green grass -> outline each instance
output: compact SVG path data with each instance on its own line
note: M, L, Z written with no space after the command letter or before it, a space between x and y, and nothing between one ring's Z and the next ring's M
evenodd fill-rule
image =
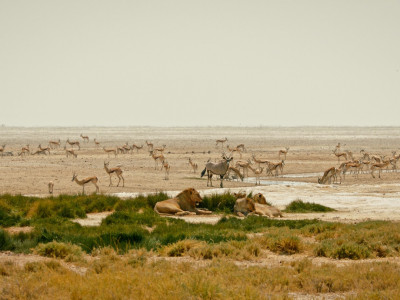
M319 204L313 203L303 202L303 201L299 199L294 201L293 201L287 206L283 212L290 213L301 213L322 212L331 212L336 210Z

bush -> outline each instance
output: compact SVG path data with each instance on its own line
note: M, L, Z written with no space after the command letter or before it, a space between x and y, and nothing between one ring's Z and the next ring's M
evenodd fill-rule
M210 196L205 196L204 195L203 200L199 205L199 207L204 208L206 208L212 211L217 211L229 213L233 213L236 200L236 198L230 193L225 193L221 195L214 194Z
M34 253L44 256L48 257L66 259L69 261L76 261L82 257L82 250L79 246L68 243L63 243L54 241L49 243L44 244L40 243L34 250Z
M370 253L368 249L364 246L357 244L353 242L349 242L341 245L335 249L332 253L332 257L338 259L361 259L370 257Z
M0 250L4 250L2 251L8 250L12 250L15 248L9 234L7 232L0 228Z
M299 199L294 201L293 201L282 211L289 213L300 213L321 212L327 212L336 211L333 209L319 204L313 203L303 202L303 201Z

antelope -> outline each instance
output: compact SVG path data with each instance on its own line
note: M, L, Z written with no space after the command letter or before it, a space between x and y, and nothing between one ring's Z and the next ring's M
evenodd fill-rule
M66 152L66 157L69 157L71 155L76 158L77 158L77 154L75 153L73 149L66 149L66 147L64 147L64 149Z
M169 175L170 167L169 163L165 160L163 161L162 162L162 170L164 167L165 171L165 180L169 180Z
M154 151L150 151L150 157L151 155L155 162L155 169L157 169L158 165L158 161L163 162L165 158L163 154L157 155L154 153L152 152Z
M252 170L255 175L256 179L256 181L255 185L260 185L260 176L262 173L264 168L263 167L255 169L253 168L249 165L248 168Z
M37 149L36 151L31 153L31 155L36 155L41 154L46 155L46 151L44 150Z
M369 153L368 153L363 149L361 149L360 152L360 154L364 155L362 157L362 159L370 161L368 160L370 160L370 156Z
M190 157L189 159L189 163L192 168L194 173L196 173L198 168L198 167L197 163L194 163L191 159Z
M239 169L239 171L241 167L243 170L243 175L248 177L248 168L250 167L251 163L251 162L249 159L248 161L244 162L246 161L238 161L235 163L235 167Z
M124 177L122 175L123 172L120 167L108 168L109 162L104 162L104 168L105 170L108 174L110 179L110 183L109 186L112 186L112 183L111 176L113 173L117 175L118 179L118 182L117 187L118 187L122 177L123 185L124 188Z
M52 196L53 192L54 184L51 180L48 184L49 195L50 193Z
M372 155L371 158L371 160L374 160L376 164L377 163L381 163L382 161L382 157L378 157L377 155Z
M235 177L232 176L233 179L238 179L240 178L242 182L243 180L243 176L237 168L230 166L229 167L227 172L224 176L224 178L229 178L229 175L232 170L236 175Z
M38 148L42 151L46 152L47 151L50 156L50 148L48 147L43 148L42 149L41 144L39 144Z
M77 184L82 186L83 187L82 194L84 194L84 190L85 184L89 183L90 181L96 188L96 193L99 192L99 188L97 184L98 180L99 179L95 176L85 178L81 180L79 180L77 179L77 175L78 174L74 173L72 179L73 182L74 180Z
M25 145L27 146L21 148L21 151L19 155L25 154L23 155L30 154L29 144Z
M132 151L134 150L132 149L136 149L137 153L139 152L137 151L143 148L143 145L139 146L138 146L135 144L134 143L131 147Z
M240 156L241 159L242 157L241 148L236 148L238 147L232 148L231 149L229 145L227 145L227 149L232 153L234 152L238 152Z
M220 143L223 147L223 144L228 140L225 136L225 139L220 139L216 140L216 148Z
M146 139L146 143L149 151L152 150L153 150L154 145L152 144L154 143L148 142Z
M385 161L387 162L381 163L376 163L372 164L371 169L371 174L373 178L375 178L374 173L375 169L378 169L379 171L379 178L381 178L381 173L382 169L388 166L390 162L390 160Z
M162 147L154 148L154 152L159 152L163 153L166 147L165 143Z
M332 151L334 155L338 158L338 164L340 161L340 157L344 157L346 161L348 159L347 156L348 155L344 152L339 152L339 153L335 151Z
M266 169L266 173L272 175L272 171L275 171L275 176L278 176L278 169L282 170L281 171L281 174L283 174L283 167L285 164L283 159L281 162L277 163L270 163Z
M348 163L344 165L343 172L344 175L349 169L354 169L354 173L352 174L355 174L357 178L360 170L362 166L362 165L361 161L355 162L354 161L349 163Z
M58 141L50 140L48 145L49 145L50 148L53 149L59 148L61 145L60 138Z
M286 156L290 148L289 147L285 147L285 150L279 150L278 154L279 160L282 154L283 156L284 154L284 160L286 160Z
M226 157L225 153L222 157L224 159L218 163L213 163L208 161L204 169L201 173L201 177L203 177L207 170L207 178L208 176L207 182L207 186L209 186L209 181L211 185L212 187L212 176L213 174L221 176L220 177L220 187L223 188L223 179L224 175L228 172L229 164L232 160L233 158L230 154L230 157Z
M71 147L76 146L78 146L78 150L80 150L80 145L79 141L69 141L69 139L67 139L66 143L68 143Z
M100 142L97 141L95 137L94 139L94 142L96 147L99 147L100 146Z
M322 178L318 178L318 183L321 184L326 184L327 182L330 184L333 177L335 183L336 180L337 182L337 175L341 176L340 177L340 184L342 180L341 173L341 169L333 167L331 167L325 171Z
M116 146L118 147L116 149L117 153L121 153L122 154L126 153L126 148L125 150L124 146L120 147Z
M267 160L257 159L253 153L252 155L252 159L253 157L254 162L258 163L258 167L260 167L261 164L266 164L268 166L270 163L271 165L271 162Z
M241 149L241 151L246 152L245 145L244 144L240 144L236 146L237 149Z
M354 161L354 157L352 152L348 150L343 151L346 153L348 158L353 161Z
M115 149L106 149L104 146L103 149L108 155L109 158L111 152L112 153L115 155L116 158L117 154L117 150Z
M87 136L83 136L81 133L80 136L83 140L85 142L89 142L89 137Z
M6 146L6 144L5 144L0 147L0 151L2 156L4 155L4 150Z

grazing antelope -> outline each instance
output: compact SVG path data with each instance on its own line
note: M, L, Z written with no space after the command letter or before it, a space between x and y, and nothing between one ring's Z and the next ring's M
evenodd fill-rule
M137 153L139 152L137 151L143 148L143 145L139 146L138 146L135 144L134 144L131 146L132 152L135 148Z
M51 180L48 184L48 189L50 194L52 195L53 193L54 184Z
M243 176L247 176L248 178L248 169L252 163L250 162L252 161L249 160L245 161L238 161L235 163L235 167L239 169L239 171L241 167L243 171Z
M99 147L100 146L100 142L97 141L95 137L94 139L94 142L96 147Z
M149 151L153 150L154 145L152 144L154 143L148 142L146 139L146 143Z
M6 144L5 144L1 146L0 145L0 150L1 156L3 156L5 147L6 147Z
M47 151L50 156L50 147L48 147L42 148L40 143L38 147L41 151L46 152Z
M318 178L318 183L321 184L331 183L332 177L334 180L334 182L337 181L337 175L339 175L340 177L340 182L341 184L341 170L337 168L333 167L331 167L325 171L322 177L323 178Z
M162 169L165 169L165 180L169 180L169 175L170 167L169 163L165 160L163 161L162 162Z
M85 178L81 180L79 180L77 179L77 175L78 174L74 173L72 179L73 182L74 180L77 184L82 186L83 188L82 192L83 194L85 193L84 190L85 185L90 182L94 185L95 185L96 189L96 193L99 192L99 188L97 184L98 180L99 179L95 176Z
M261 164L266 164L268 166L270 163L271 165L271 162L267 160L257 159L253 153L252 156L252 157L255 163L258 163L258 166L259 168Z
M272 163L268 164L267 168L266 169L266 173L272 175L272 171L275 171L275 176L278 176L278 169L280 169L282 175L283 173L283 167L285 164L283 159L281 162L277 163Z
M50 140L48 145L51 149L55 149L60 147L61 145L61 143L60 138L58 141Z
M344 157L346 161L348 160L347 155L345 152L336 152L336 150L334 151L332 151L334 155L338 158L338 163L340 163L340 158L343 157Z
M117 150L115 149L106 149L104 146L103 149L108 155L109 158L111 152L112 153L115 155L116 158L117 154Z
M31 145L27 144L26 146L21 148L21 153L20 151L19 155L24 155L28 154L28 155L30 154L30 150L29 146Z
M151 155L155 162L155 169L159 168L158 167L158 161L160 161L162 163L165 159L164 155L162 154L158 155L154 153L153 152L151 149L150 153L150 157Z
M225 139L220 139L216 140L216 146L217 148L220 143L223 147L223 144L228 140L225 136Z
M264 168L262 167L258 167L260 168L255 169L249 165L248 168L252 170L255 175L256 179L256 181L255 185L260 185L260 176L262 173Z
M207 186L209 186L209 181L212 187L212 176L213 174L221 176L220 177L220 187L223 188L223 180L224 176L227 172L229 167L229 163L233 160L233 156L227 157L224 153L222 157L224 159L218 163L207 162L205 167L203 171L201 173L201 177L203 177L207 170L207 178L208 176L207 182Z
M196 173L198 168L198 167L197 163L194 163L191 159L190 157L189 159L189 163L191 167L192 168L194 173Z
M120 167L108 168L109 162L104 162L104 168L107 173L108 173L110 180L110 182L109 186L112 186L112 182L111 177L112 174L116 174L118 178L118 182L117 187L118 187L122 177L123 185L124 188L124 177L122 175L123 172Z
M78 150L80 150L80 145L79 141L70 141L68 138L66 142L67 143L72 147L74 146L78 146Z
M67 159L71 154L74 158L77 158L77 154L75 153L73 149L66 149L66 147L64 147L64 150L66 151L66 155Z
M289 147L285 147L285 150L279 150L278 154L279 160L282 154L283 156L284 154L284 160L286 160L286 156L290 148Z
M87 136L83 136L81 133L80 136L83 140L85 142L89 142L89 137Z
M227 145L227 150L228 148L229 152L233 153L234 152L238 152L240 156L241 159L242 157L241 148L236 148L238 147L232 148L229 147L231 146Z
M374 172L377 168L379 171L379 178L381 178L381 173L382 169L386 167L390 164L390 160L385 161L387 162L381 163L376 163L372 164L370 170L371 168L371 174L373 178L375 178L374 173Z
M376 155L372 155L371 158L371 160L374 160L376 164L377 163L381 163L382 161L382 156L380 157Z

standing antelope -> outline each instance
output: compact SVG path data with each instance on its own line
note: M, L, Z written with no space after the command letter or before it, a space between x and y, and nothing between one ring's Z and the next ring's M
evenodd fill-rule
M154 143L148 142L146 139L146 143L149 151L153 150L154 145L152 144Z
M71 155L75 158L77 158L77 154L75 153L73 149L66 149L66 147L64 147L64 149L66 152L66 157L69 157Z
M228 157L227 158L225 154L222 156L223 160L218 163L207 162L207 163L204 169L201 173L201 177L203 177L207 170L207 178L208 176L207 182L207 186L209 186L209 181L212 187L212 176L213 174L221 176L220 177L220 187L223 188L223 178L227 171L228 171L229 165L233 158L232 156Z
M89 142L89 137L87 136L83 136L81 133L80 136L83 140L85 142Z
M228 140L225 136L225 139L220 139L216 140L216 146L217 148L220 143L223 147L223 144Z
M239 169L239 171L241 167L243 170L243 176L247 176L248 178L248 168L250 167L251 163L251 161L249 160L245 161L247 162L243 161L238 161L235 163L235 167Z
M67 143L72 147L74 146L78 146L78 150L80 150L80 145L79 141L70 141L68 138L66 142Z
M282 175L283 173L283 167L285 164L283 159L281 162L277 163L270 163L266 169L266 173L272 175L272 171L275 171L275 176L278 176L278 169L280 169Z
M371 169L371 174L373 178L375 178L374 173L375 169L378 169L379 171L379 178L381 178L381 173L382 169L388 166L390 162L390 160L387 161L383 163L376 163L372 164Z
M166 147L165 143L162 147L154 148L154 152L158 152L163 153Z
M116 158L117 154L117 150L115 149L106 149L104 146L103 149L108 155L109 158L111 152L112 153L115 155Z
M57 141L50 140L48 145L49 145L50 148L53 149L59 148L61 145L60 139Z
M28 154L29 156L30 152L29 145L28 143L26 146L21 148L21 151L19 155L25 154L24 155Z
M347 154L344 152L336 152L336 150L334 151L332 151L334 155L338 158L338 163L340 162L340 158L343 157L344 157L346 161L348 158L347 159Z
M90 182L94 185L95 185L96 189L96 193L99 192L99 188L97 184L98 180L98 178L96 176L84 178L85 179L79 180L77 179L77 175L78 174L74 173L72 179L72 181L75 181L79 186L80 184L83 188L82 192L83 194L85 193L84 190L85 185Z
M271 165L271 162L267 160L257 159L253 153L252 155L252 159L253 157L254 162L258 163L258 167L260 167L261 164L266 164L268 166L270 163Z
M6 146L6 144L5 144L1 146L0 149L1 156L5 155L4 154L4 150Z
M248 168L252 170L255 175L256 179L256 181L255 185L260 185L260 176L262 173L264 168L262 166L260 169L260 167L256 169L252 168L249 164Z
M164 167L165 171L165 180L169 180L170 165L169 164L165 159L163 162L162 160L162 170Z
M285 147L285 150L279 150L278 154L279 160L282 154L283 156L284 154L284 160L286 160L286 156L290 148L289 147Z
M135 148L137 153L139 152L137 151L143 148L143 145L139 146L138 146L135 144L134 144L131 146L132 152Z
M238 147L232 148L231 149L229 145L227 145L227 149L232 153L234 152L238 152L240 156L241 159L242 157L241 148L236 148Z
M197 163L194 163L191 159L190 157L189 159L189 164L190 164L192 168L194 173L196 173L198 168L198 167Z
M41 151L46 152L47 151L50 156L50 148L48 147L42 148L40 143L38 147Z
M124 186L124 177L122 175L123 172L120 167L108 168L109 162L104 162L104 168L107 173L108 173L110 180L110 185L108 186L112 186L112 182L111 177L112 174L116 174L118 178L118 182L117 187L118 187L122 177L123 183L123 188Z
M165 158L163 154L157 155L151 150L150 153L150 157L151 155L155 162L155 169L157 169L158 165L158 161L162 162L161 163L163 162Z

